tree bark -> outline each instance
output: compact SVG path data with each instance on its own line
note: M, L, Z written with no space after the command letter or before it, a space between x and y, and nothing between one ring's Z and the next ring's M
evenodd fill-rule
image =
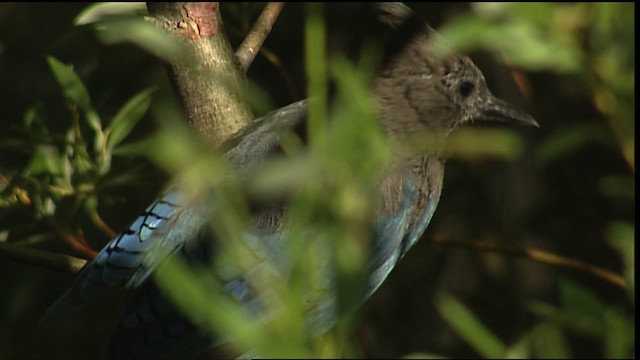
M147 5L150 13L160 25L183 45L184 56L182 60L168 65L168 72L174 88L182 103L187 120L197 131L214 144L220 144L249 123L254 118L242 96L243 74L235 59L234 54L224 33L219 12L219 3L189 3L185 2L169 3L149 3Z

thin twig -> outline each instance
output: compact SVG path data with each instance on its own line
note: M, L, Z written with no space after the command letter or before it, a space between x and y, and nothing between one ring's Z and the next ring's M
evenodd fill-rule
M299 97L294 85L290 75L280 59L277 55L270 50L263 46L260 51L260 52L278 71L281 75L284 81L286 87L288 91L291 101L296 101L301 98Z
M59 236L73 248L78 251L91 258L95 258L98 254L98 252L92 249L89 245L84 237L81 227L77 229L78 234L71 234L66 231L53 222L54 221L49 220L49 223L53 229L54 232Z
M432 242L448 246L455 246L469 248L481 251L487 251L525 257L539 262L577 270L584 272L613 284L622 288L626 288L626 284L624 278L617 274L594 265L589 264L579 260L558 255L532 248L487 242L483 241L467 241L447 238L443 236L435 236L428 239Z
M270 32L284 5L284 2L270 2L265 7L251 30L242 43L234 53L242 71L246 73L255 58L266 38Z
M90 218L96 227L106 234L109 238L113 238L117 236L117 234L101 217L98 212L94 210L89 212Z
M34 249L29 247L21 246L5 243L0 243L0 257L14 260L22 263L26 263L61 272L76 274L80 271L87 262L87 260L71 256Z

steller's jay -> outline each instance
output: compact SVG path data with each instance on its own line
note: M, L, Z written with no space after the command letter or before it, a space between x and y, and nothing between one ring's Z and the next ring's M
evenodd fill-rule
M81 306L98 300L117 289L127 288L131 290L131 296L110 347L110 356L118 358L145 357L190 357L205 351L218 341L185 318L158 289L149 273L153 270L145 259L158 243L169 244L175 251L172 256L182 256L189 261L207 263L215 260L216 240L214 235L203 241L203 229L214 211L209 201L187 199L176 186L170 188L127 228L114 239L84 268L72 287L49 310L42 319L45 324L55 323ZM377 118L386 135L393 140L415 133L429 131L442 138L459 125L488 120L537 125L534 119L491 94L480 71L469 58L455 54L442 58L433 56L426 46L428 37L433 36L433 30L420 20L404 5L387 3L374 6L376 18L383 30L381 39L386 44L384 64L373 82L373 91L378 107ZM366 267L367 279L363 301L379 287L397 262L422 235L436 208L442 188L444 161L435 150L427 150L407 157L397 155L388 171L379 179L378 208L372 221L371 240ZM228 143L225 156L237 172L251 168L277 151L283 131L304 128L308 101L300 101L257 120ZM264 204L252 209L252 229L246 230L244 242L261 257L259 261L278 263L284 238L287 231L283 217L287 209L286 201L273 204ZM224 291L232 298L259 313L260 297L252 284L253 275L249 272L230 275L217 274ZM317 334L335 324L335 308L330 299L322 298L325 302L314 305L307 315ZM161 255L150 264L158 265L162 260Z

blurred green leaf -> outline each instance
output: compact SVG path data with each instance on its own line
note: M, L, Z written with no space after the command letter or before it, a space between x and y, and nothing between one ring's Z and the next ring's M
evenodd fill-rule
M571 358L571 352L567 341L561 328L554 324L547 323L536 326L529 335L534 352L533 353L537 358L550 359L566 359Z
M566 326L575 331L585 335L597 337L603 335L606 330L606 326L604 316L606 305L590 291L566 279L561 279L560 284L560 297L562 308L555 307L535 301L530 303L529 308L533 312L561 325Z
M610 359L623 358L627 358L635 352L635 326L633 317L627 316L620 311L609 306L605 313L606 328L605 337L605 357Z
M567 279L560 279L560 298L567 315L571 317L575 324L589 332L597 333L603 329L602 322L605 306L601 299L594 295L593 292Z
M232 334L240 337L240 341L255 341L261 338L254 319L241 312L240 308L227 297L229 296L216 287L217 282L203 269L196 269L185 264L179 259L175 257L168 257L154 274L156 280L160 288L178 305L182 312L196 323L204 326L220 334ZM251 343L242 351L249 350ZM231 339L220 339L225 342ZM215 299L215 303L210 302Z
M535 156L536 161L539 166L545 166L561 157L567 156L587 145L593 143L603 144L607 146L613 144L612 139L604 124L592 122L586 122L555 131L543 143L538 146Z
M130 141L114 148L112 152L113 155L128 156L148 156L153 153L154 148L160 144L160 138L161 136L156 133L139 140Z
M310 144L314 144L318 141L322 141L326 132L327 114L328 79L327 74L326 44L325 25L323 15L323 4L317 3L306 3L306 10L305 33L305 66L308 79L308 96L314 100L309 102L308 128L309 140Z
M513 159L517 158L521 154L523 147L522 140L515 131L507 129L489 129L467 128L461 128L452 133L447 140L445 150L445 154L449 156L463 158L471 160L484 158Z
M550 70L555 72L562 73L577 72L580 68L582 60L581 53L574 43L569 39L558 35L552 36L542 33L540 29L527 22L521 22L513 21L504 25L500 30L506 36L499 42L494 43L494 51L499 54L504 56L509 63L522 68L534 71Z
M138 16L112 16L95 23L96 33L100 40L107 44L113 44L117 43L128 42L136 45L157 57L167 62L172 63L181 62L183 53L180 49L180 45L178 41L170 36L166 36L166 32L150 23L144 21L142 17Z
M244 93L243 99L246 99L252 109L254 109L254 113L259 117L265 115L275 108L272 104L272 98L270 94L261 87L256 84L248 79L246 85L242 89Z
M113 118L109 126L105 129L106 141L106 147L107 151L110 151L118 145L123 140L128 136L131 131L146 112L151 102L151 96L155 89L148 89L140 92L128 100Z
M102 3L97 3L90 5L78 14L74 20L74 25L84 25L97 22L109 16L128 14L140 14L147 13L146 3L142 2L106 2Z
M624 269L623 271L627 286L627 290L632 300L635 298L635 228L632 224L621 221L617 221L610 224L607 229L607 239L618 251L624 260Z
M295 157L289 157L285 159L272 159L267 161L255 171L255 175L250 177L247 184L247 190L258 198L277 200L293 193L296 193L302 190L303 186L309 179L319 172L316 164L309 161L308 156L299 155Z
M403 359L448 359L449 357L441 355L422 352L418 352L416 353L411 353L406 355L401 358Z
M446 321L451 325L456 332L480 354L487 358L504 358L507 353L506 347L469 309L456 299L450 295L446 294L441 294L436 301L437 308Z
M467 52L479 49L491 50L500 57L504 57L511 64L534 71L549 70L557 72L575 72L579 70L582 59L580 51L568 36L563 36L557 33L553 34L545 33L543 29L522 16L507 14L504 18L497 22L493 19L484 19L480 17L471 15L461 16L456 18L438 30L443 37L434 39L445 46L437 46L445 49L449 47L461 52ZM503 9L509 13L511 8Z
M623 198L629 200L635 200L635 178L629 176L615 175L610 175L602 178L598 184L601 192L607 195L612 197Z
M40 145L35 148L33 156L26 168L32 175L40 175L44 174L62 177L65 172L64 162L58 150L55 146L47 145Z
M508 347L507 352L505 358L510 359L524 359L532 357L531 352L531 337L529 333Z

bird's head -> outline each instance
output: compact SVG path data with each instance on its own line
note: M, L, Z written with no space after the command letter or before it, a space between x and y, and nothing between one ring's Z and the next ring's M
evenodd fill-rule
M443 42L430 41L439 36L435 31L416 17L403 5L385 3L378 5L380 13L378 17L387 29L387 48L392 47L392 51L388 52L384 66L374 82L374 90L378 103L383 127L393 136L400 136L413 132L423 130L436 131L446 134L461 124L494 121L537 126L536 121L531 116L508 103L494 96L488 88L484 76L470 58L449 52L445 57L436 47Z
M468 57L454 55L442 61L435 75L436 82L434 83L433 96L441 98L435 101L449 102L451 106L449 110L453 115L448 125L453 127L466 123L489 121L538 126L537 122L528 114L516 108L508 102L494 96L489 89L482 73Z

